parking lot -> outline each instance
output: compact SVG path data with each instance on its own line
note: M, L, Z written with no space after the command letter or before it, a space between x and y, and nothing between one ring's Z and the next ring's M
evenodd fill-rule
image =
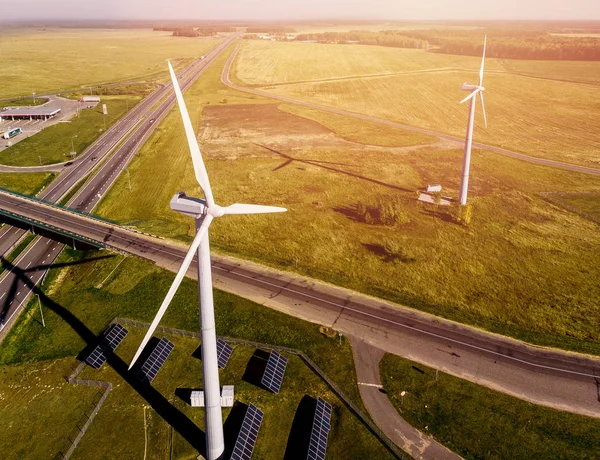
M2 151L10 146L31 136L50 126L63 122L70 122L73 117L78 110L95 106L97 103L81 103L76 100L63 98L56 96L47 96L49 101L41 107L48 108L60 108L61 112L54 117L47 120L2 120L0 123L0 133L17 127L21 128L23 132L11 139L0 138L0 151Z

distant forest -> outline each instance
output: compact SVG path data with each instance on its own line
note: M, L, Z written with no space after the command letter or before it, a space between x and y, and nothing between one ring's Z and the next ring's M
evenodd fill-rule
M507 30L487 30L488 44L486 54L491 57L511 59L540 60L572 60L595 61L600 60L600 38L588 37L573 37L557 35L539 31ZM403 31L405 35L427 41L429 45L437 48L437 52L448 54L454 54L478 56L482 53L484 30L466 30L458 31L436 30L414 30L412 31Z
M177 27L163 26L153 27L153 31L166 31L173 32L173 36L190 37L210 36L214 36L218 33L223 32L236 32L236 28L232 27L225 26L203 27L198 28L188 27Z
M376 32L365 31L333 32L297 35L295 41L316 41L322 43L353 43L394 47L426 49L439 53L478 56L482 53L484 33L488 35L487 57L533 60L567 60L600 61L600 38L588 37L574 37L555 35L541 31L472 29L468 30L433 30L392 30Z
M407 36L399 31L383 31L379 32L365 31L350 31L348 32L332 32L305 34L300 34L296 36L295 40L300 41L316 41L322 43L356 43L366 45L373 45L404 48L427 48L428 44L426 40Z
M296 30L292 28L283 26L281 27L275 27L271 25L264 25L266 26L261 26L247 27L246 33L251 34L271 34L276 35L296 33Z

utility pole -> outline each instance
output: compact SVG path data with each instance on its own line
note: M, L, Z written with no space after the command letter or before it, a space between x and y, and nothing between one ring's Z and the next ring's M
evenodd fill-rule
M45 322L43 315L43 312L41 302L39 295L40 294L36 294L36 295L38 299L38 303L41 317L43 326L44 328L46 327Z
M36 105L35 101L35 97L36 93L34 90L32 93L33 103L34 107Z

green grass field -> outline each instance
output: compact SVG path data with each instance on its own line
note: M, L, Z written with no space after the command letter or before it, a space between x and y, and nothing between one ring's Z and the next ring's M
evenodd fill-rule
M0 89L0 98L28 95L34 90L39 94L86 86L142 79L150 79L167 74L166 59L185 60L199 57L219 43L219 39L204 39L174 38L170 32L154 32L150 30L90 29L32 29L6 29L1 32L3 85Z
M197 128L215 196L219 203L249 202L285 206L290 210L281 215L219 219L211 228L211 245L217 250L300 273L531 342L600 354L600 335L595 325L600 318L598 277L600 239L596 224L538 198L536 193L543 191L597 191L600 187L599 178L524 163L486 152L474 151L470 193L475 215L469 228L454 223L444 210L418 206L415 191L432 183L442 183L446 194L457 196L463 151L436 146L409 147L399 138L399 147L376 147L342 140L325 127L347 132L342 119L283 104L281 112L257 98L226 89L217 81L226 55L185 95L193 122ZM132 191L122 176L99 206L98 214L156 234L189 242L193 233L193 221L169 210L169 200L179 189L200 197L178 113L173 110L130 165ZM370 225L357 219L357 205L399 198L410 223L396 227ZM361 126L360 136L372 140L380 135L369 124ZM135 206L127 204L126 196L138 196ZM290 111L319 121L291 116ZM270 245L264 245L264 234L270 235ZM386 246L399 250L388 255ZM160 174L161 181L149 180Z
M590 217L600 223L600 192L594 193L559 193L550 195L550 200L569 209L579 212Z
M74 430L76 425L90 407L90 403L98 390L94 388L70 385L64 379L69 373L74 360L67 358L57 360L7 366L0 366L0 411L2 415L0 419L0 457L7 460L30 458L41 459L48 459L53 457L63 445L65 440Z
M50 184L55 177L55 173L49 173L45 172L39 173L0 173L0 187L6 189L30 195L36 195L41 189Z
M70 267L52 270L46 281L42 298L46 328L40 324L37 300L31 303L18 320L0 350L0 371L23 367L22 363L51 363L78 354L88 341L101 332L115 315L148 321L153 317L173 278L172 274L140 260L110 254L103 251L86 254L84 260L79 252L68 250L60 256L59 263L76 263ZM232 361L222 376L222 383L236 383L236 393L241 401L254 403L268 412L264 429L282 442L259 444L256 458L281 458L279 449L284 449L295 408L304 394L326 396L335 404L335 426L331 436L337 440L330 448L331 458L348 458L355 453L361 456L371 451L376 458L389 458L389 454L328 390L326 386L296 358L291 358L285 387L279 399L240 380L247 361L254 350L237 346ZM319 332L319 327L271 310L249 301L215 290L217 334L301 349L323 368L351 399L360 405L360 401L349 340L330 338ZM115 388L77 451L77 458L105 458L117 450L121 458L135 458L144 448L143 400L108 367L99 371L85 370L80 378L112 380ZM188 357L198 345L197 340L168 337L176 343L176 350L157 379L156 388L197 424L202 425L202 412L184 406L173 394L175 388L196 388L201 380L200 361ZM197 283L185 279L162 324L194 331L198 331ZM152 420L149 441L151 451L161 451L161 430L165 428L164 423L150 408L147 417ZM119 356L129 362L144 332L128 326L132 332L118 350ZM194 451L188 443L176 435L174 442L175 458L190 458ZM122 433L130 430L140 435L133 441ZM99 435L111 440L108 446L97 442ZM286 415L280 418L274 412L284 406ZM36 410L32 407L26 417L34 417ZM16 420L14 430L20 430ZM53 418L50 409L47 418Z
M417 363L417 367L425 371L423 375L412 368L414 363L397 356L386 354L379 365L383 384L388 396L403 418L415 427L426 433L467 459L591 459L597 457L600 447L600 420L541 407L440 372L437 379L435 370ZM403 399L400 395L401 391L407 391Z
M28 97L30 98L19 99L1 103L0 104L5 107L31 106L39 106L45 104L50 100L48 98L40 97L35 98L35 101L32 97Z
M458 104L465 94L459 89L464 81L476 83L480 60L475 57L436 54L418 50L393 49L383 47L247 41L242 48L232 71L233 80L243 85L256 86L275 95L290 96L304 101L325 105L454 135L463 138L466 127L469 104ZM595 134L600 128L600 120L590 115L597 110L597 89L600 63L540 62L490 59L486 62L485 93L489 127L484 129L480 106L475 131L475 140L536 156L591 166L600 165L597 154L600 142ZM586 81L592 80L594 84L568 83L568 79Z
M13 145L0 153L0 163L13 166L35 166L59 163L73 160L70 154L73 146L78 155L84 152L87 147L104 133L104 117L102 111L102 105L98 105L92 109L84 109L80 111L79 117L75 117L68 123L58 123L45 129L40 132ZM105 96L102 101L107 105L108 111L106 118L106 128L108 129L126 113L127 108L132 109L142 98L135 96Z

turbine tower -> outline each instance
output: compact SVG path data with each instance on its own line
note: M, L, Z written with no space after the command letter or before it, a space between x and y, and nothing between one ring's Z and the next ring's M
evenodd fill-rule
M172 284L159 310L134 357L129 368L132 368L150 339L174 296L197 251L202 355L203 379L205 402L205 419L207 456L208 460L217 460L224 451L224 441L216 342L212 281L208 229L213 219L229 214L255 214L287 211L283 208L245 204L234 204L223 208L215 203L206 170L187 109L175 74L169 61L169 70L183 121L192 158L196 178L205 196L205 200L187 197L184 193L179 193L172 198L170 205L173 210L192 217L196 220L196 235Z
M483 79L484 65L487 36L484 39L483 53L479 76L479 85L471 85L464 82L461 88L464 91L470 91L470 94L460 102L461 104L470 100L470 107L467 131L465 145L460 189L459 200L461 205L466 205L467 200L468 187L470 168L472 141L474 122L476 99L477 92L480 94L485 126L487 129L487 120L484 105L483 92L485 89L482 85Z

